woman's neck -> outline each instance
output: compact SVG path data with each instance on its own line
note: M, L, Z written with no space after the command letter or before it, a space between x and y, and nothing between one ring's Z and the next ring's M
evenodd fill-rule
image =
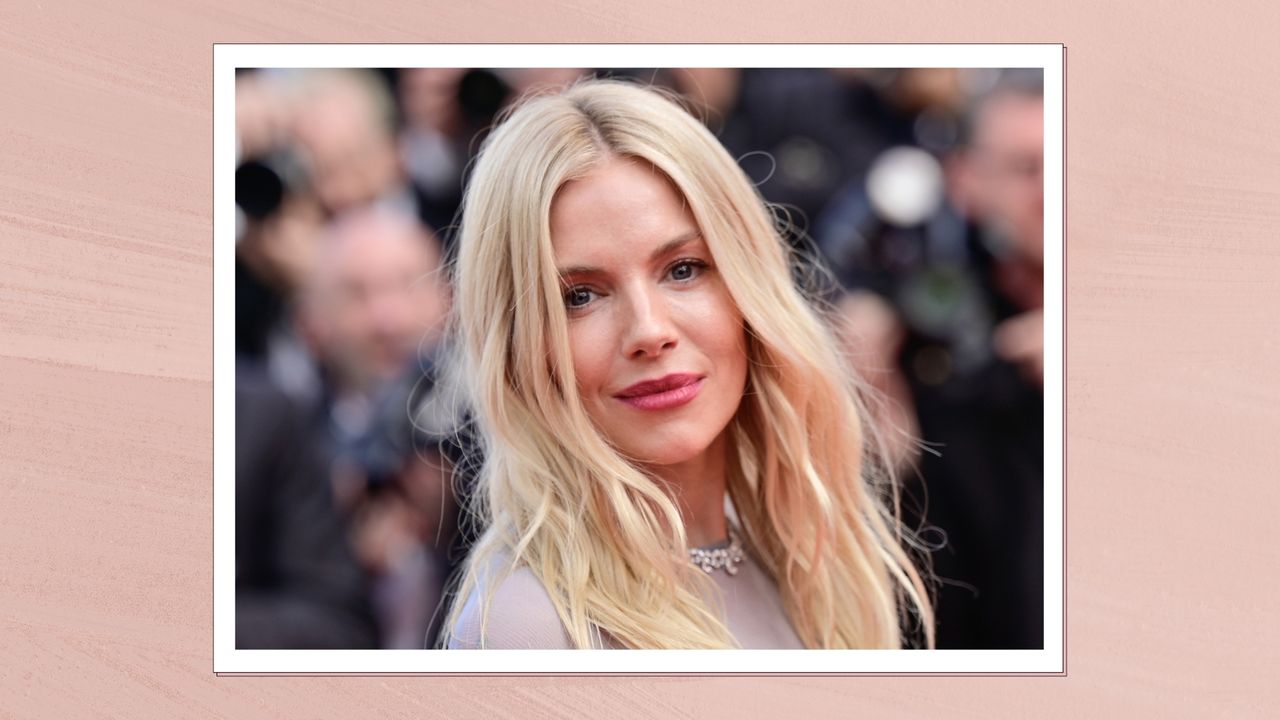
M681 514L689 547L707 546L727 538L725 508L727 450L723 433L701 454L682 463L649 468L665 484Z

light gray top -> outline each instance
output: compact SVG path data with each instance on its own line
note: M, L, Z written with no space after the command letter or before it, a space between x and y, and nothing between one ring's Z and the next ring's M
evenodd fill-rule
M467 598L460 615L456 633L449 644L450 649L531 649L572 649L573 645L566 629L561 622L548 593L529 568L521 567L510 574L495 590L489 612L487 631L481 643L481 613L480 600L488 578L510 561L510 555L499 554ZM749 553L745 552L736 576L721 570L710 573L722 597L727 627L743 649L799 649L803 648L783 609L777 586ZM605 635L600 642L600 648L613 649L620 647ZM711 598L712 607L718 606Z

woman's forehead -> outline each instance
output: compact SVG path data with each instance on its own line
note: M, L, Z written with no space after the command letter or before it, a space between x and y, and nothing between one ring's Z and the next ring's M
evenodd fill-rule
M699 229L683 197L665 175L644 161L612 158L603 162L581 177L564 185L551 205L550 220L551 241L559 266L588 263L593 255L623 252L646 256L677 240L697 239Z

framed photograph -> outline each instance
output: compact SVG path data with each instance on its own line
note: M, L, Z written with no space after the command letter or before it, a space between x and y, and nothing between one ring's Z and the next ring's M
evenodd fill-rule
M1063 45L219 45L214 46L215 405L214 668L216 673L1059 674L1065 672L1064 51Z

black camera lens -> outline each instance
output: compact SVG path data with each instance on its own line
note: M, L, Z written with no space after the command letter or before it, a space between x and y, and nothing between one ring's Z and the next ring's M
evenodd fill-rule
M236 203L252 221L261 221L276 213L289 195L305 191L310 184L303 158L292 147L286 146L260 156L249 158L240 164L236 172Z
M257 160L250 160L243 163L237 168L235 177L236 187L236 203L252 220L262 220L276 212L284 199L285 187L281 178L269 165Z

